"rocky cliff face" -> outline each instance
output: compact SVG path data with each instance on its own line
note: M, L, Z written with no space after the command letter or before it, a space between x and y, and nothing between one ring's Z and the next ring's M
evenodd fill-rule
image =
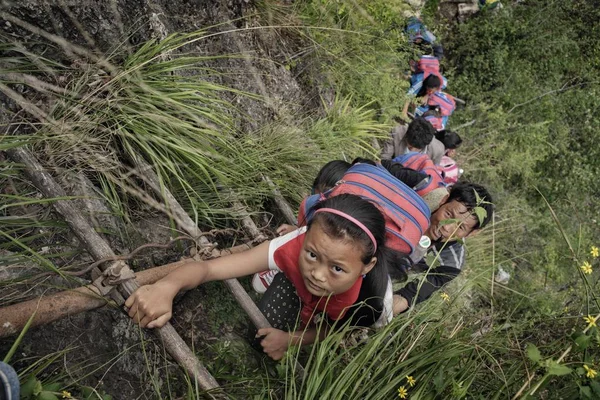
M265 101L258 102L246 99L238 99L238 105L255 121L242 130L256 128L262 123L289 111L295 111L315 100L312 88L302 88L293 73L284 67L300 44L297 39L280 30L269 28L270 21L257 17L249 17L259 12L252 2L241 0L218 1L104 0L71 1L65 0L25 0L17 2L4 2L2 11L24 22L19 24L6 18L0 18L0 29L6 33L6 40L21 42L35 53L70 63L77 60L64 59L65 55L51 54L46 40L34 31L39 29L100 54L114 54L115 49L124 50L130 49L149 40L160 40L173 33L189 32L210 27L211 37L184 50L206 55L239 55L235 57L216 59L210 67L223 72L221 83L235 88L262 96ZM35 29L27 29L25 24L29 24Z
M24 0L1 2L0 34L4 41L15 43L40 56L69 65L80 62L79 57L67 51L57 51L57 43L63 40L91 51L101 57L122 54L150 40L161 40L173 33L189 32L210 27L211 37L186 47L183 51L206 55L239 55L214 59L206 66L221 72L218 83L261 96L260 100L245 97L227 98L249 118L239 122L240 133L252 131L269 122L305 111L314 111L320 103L318 87L302 83L318 81L318 77L305 78L307 69L299 65L296 70L303 70L305 74L299 77L284 66L301 45L301 40L289 33L268 27L269 21L255 16L258 10L252 2L240 0L223 1L159 0ZM153 388L148 384L149 374L162 386L168 373L180 374L176 366L162 360L162 350L149 342L143 353L140 344L146 334L132 327L130 321L120 311L105 309L72 317L30 331L22 345L21 360L31 357L35 359L67 348L74 349L66 353L62 370L73 374L69 380L93 386L99 385L117 399L148 398L155 396ZM194 340L196 349L202 349L202 340L213 334L214 327L193 325L196 321L183 310L195 309L204 292L186 298L180 308L182 320L174 323L188 341ZM15 105L1 96L3 111L17 111ZM1 350L8 349L15 338L0 341ZM153 225L153 234L158 225L168 226L168 220ZM24 97L32 96L24 87L21 93ZM82 365L95 365L100 368L78 368Z

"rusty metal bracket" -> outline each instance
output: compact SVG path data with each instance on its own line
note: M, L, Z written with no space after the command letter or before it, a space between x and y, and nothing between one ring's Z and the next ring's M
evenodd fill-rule
M111 298L119 305L123 305L125 301L124 297L118 292L117 287L124 282L135 278L135 274L124 261L118 260L102 272L97 266L92 271L92 276L93 280L92 283L100 292L103 296L107 296Z

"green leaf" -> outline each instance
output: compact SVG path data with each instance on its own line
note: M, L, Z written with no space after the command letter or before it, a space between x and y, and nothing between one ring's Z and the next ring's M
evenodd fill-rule
M59 400L59 399L53 392L47 391L41 391L36 398L38 400Z
M591 382L590 380L590 385L594 393L597 397L600 396L600 384L598 381L594 380L592 380Z
M581 386L580 389L580 397L583 398L592 398L592 391L590 387L588 386Z
M33 375L31 375L25 383L21 385L21 396L27 398L33 395L34 394L34 390L36 387L36 383L38 382L37 378Z
M473 209L473 210L478 219L480 225L484 223L483 222L487 216L487 211L482 207L478 206Z
M576 337L574 341L575 341L576 347L578 350L582 350L586 349L589 345L591 341L591 337L587 335L583 334L577 337Z
M572 372L571 368L568 367L562 364L557 363L556 361L551 360L550 359L548 363L548 367L547 371L549 375L556 376L561 376L570 374Z
M42 382L38 380L36 380L33 390L33 395L36 396L40 394L43 390Z
M440 368L433 381L436 392L437 393L441 393L444 388L444 381L445 383L444 376L444 369Z
M530 343L528 345L527 343L526 353L528 358L532 361L536 363L537 363L542 359L541 354L537 347Z
M447 219L440 221L439 226L442 226L456 223L460 223L460 220L458 219Z
M43 385L43 389L44 391L57 392L63 387L63 384L59 382L56 382L54 383Z

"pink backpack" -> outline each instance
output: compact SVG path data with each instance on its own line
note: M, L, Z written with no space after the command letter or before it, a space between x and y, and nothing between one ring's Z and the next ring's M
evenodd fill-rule
M447 185L451 185L456 184L458 180L461 172L458 166L455 161L451 158L447 156L443 156L440 163L438 167L444 177L444 181Z

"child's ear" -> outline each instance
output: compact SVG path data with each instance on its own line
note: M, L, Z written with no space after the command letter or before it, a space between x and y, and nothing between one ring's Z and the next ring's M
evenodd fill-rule
M368 273L373 269L377 262L377 257L372 257L372 258L369 263L363 266L361 273L362 275L366 275Z

